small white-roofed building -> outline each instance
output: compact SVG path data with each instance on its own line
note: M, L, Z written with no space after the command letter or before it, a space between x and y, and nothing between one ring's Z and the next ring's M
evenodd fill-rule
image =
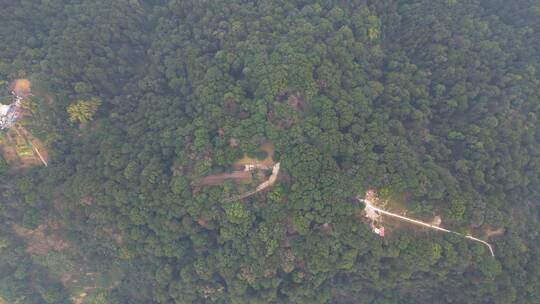
M0 104L0 130L8 128L12 126L17 119L18 117L18 104L17 102L10 105L6 105Z
M0 104L0 118L6 116L8 113L11 107L11 105L6 105Z

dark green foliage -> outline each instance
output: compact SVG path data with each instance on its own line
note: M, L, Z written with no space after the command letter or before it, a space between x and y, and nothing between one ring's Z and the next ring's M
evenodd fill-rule
M25 251L24 244L21 240L7 233L7 227L3 226L0 232L0 294L3 299L9 303L69 303L69 298L59 281L47 275L47 271L40 265L35 264L30 257Z
M0 49L0 80L30 75L38 87L54 96L54 104L37 106L33 125L51 144L50 167L12 173L0 157L0 219L32 229L52 219L63 223L64 237L78 251L70 258L105 273L113 268L122 274L116 283L107 282L88 298L98 303L535 303L539 295L539 242L538 205L540 190L540 6L528 0L504 1L399 1L250 1L246 0L186 1L139 0L15 1L0 0L0 23L5 34ZM35 264L6 224L6 239L0 234L0 295L10 302L63 303L69 297L52 270ZM353 198L368 188L376 188L380 196L399 203L414 216L426 219L441 214L444 226L482 237L486 229L504 228L504 235L492 238L497 256L493 259L484 248L461 238L389 224L387 237L380 240L360 217L362 207ZM260 160L267 156L258 147L267 139L277 147L274 159L280 161L283 175L272 188L240 201L222 201L255 185L226 181L223 186L199 187L196 182L208 174L230 172L232 163L245 153ZM84 131L69 123L66 108L72 101L97 96L103 101L93 120Z

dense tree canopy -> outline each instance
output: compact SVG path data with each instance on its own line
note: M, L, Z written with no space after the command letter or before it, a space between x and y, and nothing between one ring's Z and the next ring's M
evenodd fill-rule
M51 146L49 167L13 170L0 158L0 296L10 303L68 303L78 291L65 277L76 278L75 265L101 276L86 299L87 303L535 303L540 295L539 225L540 173L540 5L533 0L421 0L355 1L143 0L15 1L1 0L0 80L29 77L41 92L30 99L32 116L26 125ZM394 207L427 221L439 214L445 227L484 237L494 230L503 233L488 239L495 245L496 257L491 257L484 247L455 236L421 230L390 220L384 240L373 234L361 215L363 207L353 198L372 187ZM246 154L264 159L258 147L269 140L275 147L274 159L281 162L281 176L273 187L243 200L223 201L254 185L227 181L219 186L196 186L203 176L231 171L232 164ZM69 245L44 252L28 250L28 236L37 236L23 231L37 231Z

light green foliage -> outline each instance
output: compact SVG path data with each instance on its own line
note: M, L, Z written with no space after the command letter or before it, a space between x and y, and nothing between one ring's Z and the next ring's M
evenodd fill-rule
M463 200L461 199L455 199L450 202L450 205L447 214L450 219L461 221L462 220L465 213L465 204Z
M79 100L72 103L68 106L67 111L70 121L74 122L78 122L82 124L86 123L92 120L98 108L102 102L99 98L95 97L90 98L92 99L84 100Z
M240 224L249 219L250 215L249 216L249 212L244 206L244 205L239 202L234 202L230 204L229 204L224 207L227 218L230 222L236 224Z

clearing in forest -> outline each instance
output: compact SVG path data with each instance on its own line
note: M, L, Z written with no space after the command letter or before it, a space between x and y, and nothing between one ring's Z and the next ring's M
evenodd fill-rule
M230 202L236 200L241 200L253 195L266 189L272 186L275 182L276 181L279 174L280 168L280 164L278 161L272 168L272 173L270 177L265 181L260 184L253 190L234 196L224 199L223 202Z
M21 97L24 98L28 97L31 93L31 84L29 80L27 79L17 79L11 83L10 87L9 87L16 95Z
M32 156L36 161L36 158L42 164L46 166L48 165L48 161L49 155L48 150L42 141L34 136L28 131L24 127L15 127L15 130L24 137L32 149Z
M48 150L42 141L34 136L22 126L21 121L26 117L31 120L31 113L23 110L21 117L16 121L14 125L0 134L0 151L4 159L11 164L12 168L19 169L39 165L43 165L47 166L48 162ZM15 93L16 97L24 99L31 95L31 82L27 79L18 79L13 81L9 85L9 89Z
M238 182L245 181L252 181L252 176L251 172L247 171L234 171L230 173L223 173L210 175L203 178L198 184L203 185L214 186L218 186L223 184L225 180L230 179Z
M266 152L268 156L263 160L256 159L250 157L244 152L244 156L233 164L234 171L226 173L220 173L209 175L192 184L195 186L218 186L223 184L227 180L233 180L236 182L249 182L253 180L252 171L256 169L265 170L270 170L274 165L273 155L275 147L272 143L267 141L260 146L260 150Z
M42 141L35 137L23 127L16 126L9 130L3 132L0 136L0 151L4 159L15 169L19 169L42 165L47 165L48 159L48 151Z
M253 166L256 168L263 169L267 170L272 168L274 166L274 162L273 157L275 149L274 145L268 141L261 145L260 150L267 153L267 157L263 160L258 159L249 157L245 152L244 156L239 160L234 163L233 168L236 170L240 170L249 165Z
M254 180L253 171L258 171L254 178L260 182L262 182L255 189L247 192L224 199L224 202L235 200L240 200L271 187L275 182L279 174L280 167L280 163L274 163L273 157L275 148L271 142L267 141L261 145L260 150L266 152L266 158L262 160L251 158L245 152L243 158L237 161L233 165L234 171L227 173L212 174L203 178L199 181L192 184L195 190L204 185L215 186L222 185L226 180L231 179L237 182L250 181ZM266 179L266 174L262 171L267 171L272 170L270 177Z
M412 224L442 232L449 233L480 243L488 248L491 255L495 257L493 247L485 241L472 236L469 234L465 234L440 227L431 223L428 223L387 211L376 206L376 203L380 201L373 190L368 190L364 199L356 197L365 204L365 215L371 222L372 231L384 238L384 226L377 227L377 222L381 222L379 218L383 215L398 219Z

